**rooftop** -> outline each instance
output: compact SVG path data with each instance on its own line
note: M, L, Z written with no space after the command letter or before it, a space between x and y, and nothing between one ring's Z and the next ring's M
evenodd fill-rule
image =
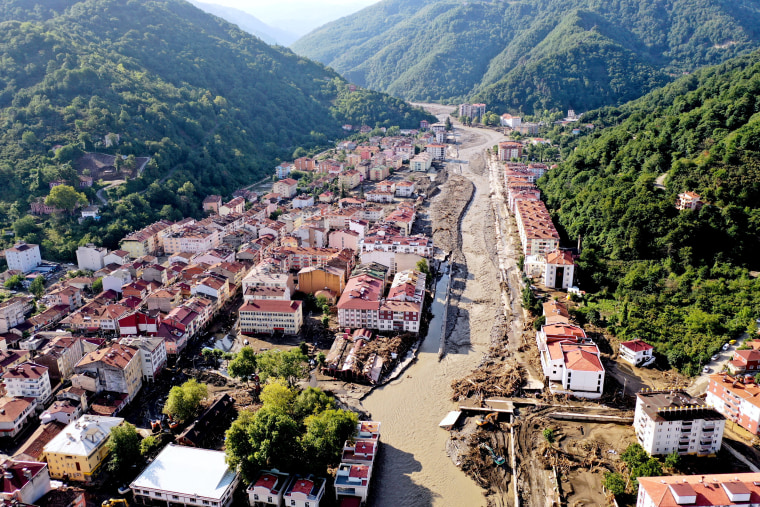
M707 406L702 399L693 397L681 390L665 391L645 390L637 394L637 411L639 408L651 419L658 422L666 421L702 419L707 420L723 420L724 416L712 408Z
M657 507L678 507L683 505L704 506L741 506L760 503L760 473L724 474L654 477L638 477L640 491L645 492Z
M44 453L53 453L69 455L87 456L105 440L109 437L112 428L120 425L125 420L121 418L89 415L85 415L71 423L60 433L49 442L44 448Z

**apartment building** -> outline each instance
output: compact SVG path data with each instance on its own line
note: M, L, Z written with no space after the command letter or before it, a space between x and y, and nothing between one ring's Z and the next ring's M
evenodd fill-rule
M50 379L47 367L31 362L26 362L7 369L2 376L6 392L9 396L22 398L26 397L34 399L41 404L43 404L48 401L52 394Z
M559 235L555 228L545 204L541 201L518 201L515 207L518 230L522 245L523 253L526 257L534 255L547 254L559 248Z
M755 435L760 434L760 388L752 376L733 376L725 374L714 374L709 376L709 382L706 394L705 402L730 420L746 429Z
M272 334L279 333L290 335L298 334L303 324L303 304L299 301L269 300L254 299L245 302L239 310L241 332L245 334L264 333Z
M17 243L12 247L5 250L5 256L9 270L16 270L27 273L42 263L41 258L39 245L35 244L28 244L22 241Z

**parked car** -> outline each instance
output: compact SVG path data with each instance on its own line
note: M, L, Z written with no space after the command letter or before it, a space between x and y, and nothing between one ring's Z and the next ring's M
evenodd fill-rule
M723 345L722 349L723 351L727 351L730 345L727 343Z
M710 372L710 368L707 366L705 366L702 370L703 373L706 374Z
M711 358L712 361L714 361L718 360L719 356L717 355L713 355Z

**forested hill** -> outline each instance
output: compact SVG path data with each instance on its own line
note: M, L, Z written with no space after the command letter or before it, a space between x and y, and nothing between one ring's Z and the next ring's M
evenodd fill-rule
M678 76L702 66L717 63L760 47L760 5L749 0L726 2L719 0L547 0L535 1L385 0L320 28L293 44L294 51L331 66L352 82L412 100L479 100L488 103L489 109L531 113L535 110L557 108L581 111L634 99Z
M360 90L350 94L346 82L333 71L282 48L269 46L243 31L180 0L6 0L0 3L0 176L0 200L7 210L10 202L17 202L22 212L33 197L44 194L48 181L58 178L84 149L154 158L144 176L146 183L171 173L178 184L188 180L204 192L229 191L233 186L267 176L279 159L290 159L295 148L323 145L341 135L342 123L411 127L429 115L397 99L379 93ZM103 137L110 133L120 136L120 145L105 150ZM58 145L64 146L53 155L51 148Z
M561 165L539 182L547 201L567 239L583 238L581 288L600 291L582 311L595 322L607 326L621 339L641 338L652 341L674 366L694 374L722 344L746 331L754 335L760 315L760 223L760 51L692 74L619 108L608 107L586 114L582 121L595 124L594 133L582 140ZM679 192L696 191L705 203L699 211L679 211L674 208ZM664 188L657 187L657 178L664 176Z

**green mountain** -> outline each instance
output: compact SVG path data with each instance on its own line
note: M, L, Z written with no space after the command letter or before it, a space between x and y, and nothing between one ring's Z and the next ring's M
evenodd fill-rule
M608 107L586 114L582 121L594 123L594 132L570 146L566 160L539 182L562 233L571 241L582 235L584 246L580 261L582 289L600 291L580 307L580 313L596 324L606 326L620 339L640 338L653 341L657 349L674 366L688 373L696 373L724 343L746 332L754 335L760 315L760 255L760 90L760 51L699 71L618 108ZM696 191L705 203L701 210L678 211L675 207L679 192Z
M185 215L195 211L197 200L207 193L224 192L269 175L279 161L291 158L295 149L325 146L342 134L341 124L413 127L429 115L385 94L360 89L351 93L346 82L333 71L282 48L269 46L247 33L180 0L129 1L117 0L6 0L0 3L0 177L0 225L6 226L23 215L34 198L48 194L48 182L55 179L76 180L72 170L84 150L152 158L141 177L120 188L117 196L129 204L130 216L106 216L103 222L113 229L103 233L104 225L50 239L61 257L85 234L114 241L122 232L158 217L156 211L167 205ZM118 134L120 144L106 148L106 135ZM151 190L150 184L160 179L163 184ZM192 186L177 192L188 181ZM128 201L127 195L142 192ZM30 238L44 240L45 234Z
M527 112L551 108L583 110L626 102L668 82L674 76L722 61L760 47L760 5L751 1L724 2L719 0L551 0L533 1L385 0L320 28L293 44L292 50L330 66L354 83L413 100L482 101L495 111Z

